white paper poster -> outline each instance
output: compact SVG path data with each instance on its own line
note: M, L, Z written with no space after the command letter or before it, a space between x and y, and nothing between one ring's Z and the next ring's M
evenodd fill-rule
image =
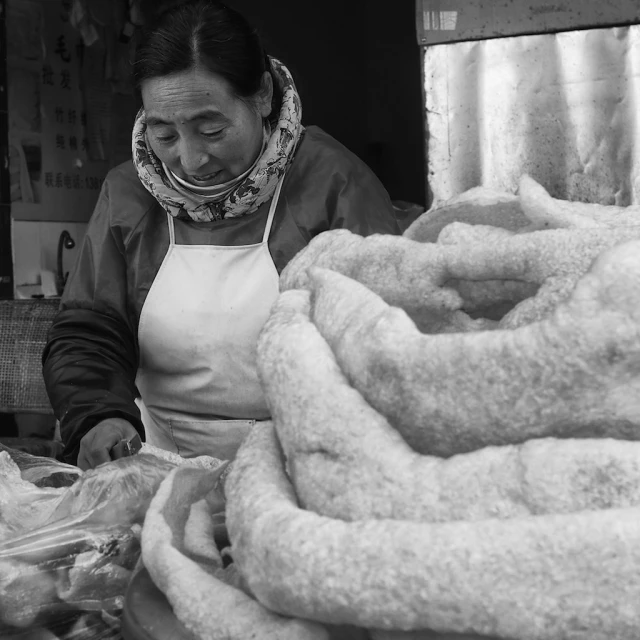
M41 130L40 135L41 165L37 171L37 161L32 158L29 168L32 180L34 205L22 206L16 202L12 207L13 217L17 219L70 221L87 221L92 214L107 169L107 161L92 159L89 149L87 121L81 76L84 51L80 33L70 25L68 18L69 0L40 0L39 4L42 11L42 57L40 65L40 86ZM10 75L32 73L33 63L29 72L18 63L9 68ZM10 0L15 3L24 0Z

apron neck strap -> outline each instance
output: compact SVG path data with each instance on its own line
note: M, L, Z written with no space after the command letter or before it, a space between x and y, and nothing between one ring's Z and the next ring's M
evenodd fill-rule
M270 207L268 217L263 236L262 241L263 244L267 242L269 237L278 202L285 176L283 175L278 184L275 191Z
M172 215L171 215L167 212L168 225L169 233L170 246L176 245L175 244L175 235L174 220Z

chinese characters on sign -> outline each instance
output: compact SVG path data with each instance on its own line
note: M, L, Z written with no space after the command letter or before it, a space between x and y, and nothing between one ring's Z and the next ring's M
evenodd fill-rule
M44 181L45 187L54 188L81 189L100 190L102 183L102 178L93 176L82 176L77 173L64 173L59 172L55 173L48 171L44 173Z
M41 202L51 209L47 214L47 219L88 220L93 209L107 169L106 163L92 160L88 153L87 120L81 82L82 44L80 35L68 22L68 0L54 0L44 3L46 27L43 34L45 56L43 61L41 77L41 88L43 115L42 144Z

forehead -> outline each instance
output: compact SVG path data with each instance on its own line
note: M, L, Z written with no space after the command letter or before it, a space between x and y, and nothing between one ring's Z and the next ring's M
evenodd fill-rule
M233 96L230 86L222 77L197 68L192 70L146 80L142 84L141 89L142 99L148 122L158 121L174 123L190 120L197 114L206 113L210 116L219 113L221 118L233 118L235 112L243 106L242 102Z

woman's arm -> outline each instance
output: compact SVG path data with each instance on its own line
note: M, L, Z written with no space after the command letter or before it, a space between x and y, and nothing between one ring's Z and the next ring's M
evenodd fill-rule
M138 364L137 329L128 309L127 298L127 280L123 238L120 229L111 225L108 179L104 185L73 271L65 288L60 310L50 330L43 356L43 373L48 394L56 416L60 422L62 438L65 444L64 458L68 461L76 464L81 439L98 423L108 418L121 418L132 424L142 437L143 429L139 412L134 402L136 396L135 379Z

